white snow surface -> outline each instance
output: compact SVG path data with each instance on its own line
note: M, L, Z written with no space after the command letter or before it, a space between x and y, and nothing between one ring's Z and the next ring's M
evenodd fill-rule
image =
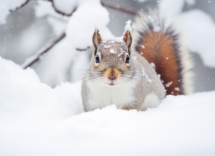
M158 107L139 112L135 110L126 111L118 109L113 105L87 113L83 112L80 90L81 86L80 82L76 83L65 83L53 89L47 85L40 82L39 78L32 69L24 70L19 66L10 61L5 60L0 58L0 135L0 155L5 156L12 156L16 155L29 156L45 156L49 155L56 156L62 155L67 156L75 155L79 156L86 155L102 156L119 155L128 156L132 155L139 156L145 155L150 156L159 156L178 155L188 156L192 155L199 156L207 156L215 154L215 120L215 91L194 94L187 96L167 96Z
M80 48L85 48L92 45L92 36L96 27L98 29L102 35L102 39L112 37L112 35L110 31L106 26L108 24L109 20L109 14L107 10L102 6L101 6L100 2L95 1L91 1L83 3L79 6L77 10L70 19L67 27L66 32L67 36L66 37L69 41L71 43L77 47Z

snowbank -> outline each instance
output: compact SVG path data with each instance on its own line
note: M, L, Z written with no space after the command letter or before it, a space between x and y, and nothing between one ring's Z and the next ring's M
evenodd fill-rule
M159 107L142 112L119 110L113 105L100 110L84 113L81 103L80 88L80 82L73 84L65 83L53 89L47 85L40 82L37 75L30 69L24 70L19 66L10 61L0 59L0 136L0 156L11 155L34 156L61 155L66 156L77 155L109 155L121 155L125 156L152 155L184 155L182 156L199 155L206 156L215 154L215 120L215 92L199 93L187 96L168 96Z

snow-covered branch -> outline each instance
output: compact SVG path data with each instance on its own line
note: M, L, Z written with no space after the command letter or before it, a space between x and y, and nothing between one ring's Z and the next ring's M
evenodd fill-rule
M101 3L104 7L112 9L123 12L134 15L136 15L136 12L125 8L123 8L119 6L112 5L108 4L105 3L101 0Z
M67 35L64 33L62 34L56 39L49 44L45 47L43 48L34 55L25 60L25 61L22 65L22 66L25 70L26 68L31 66L32 65L36 62L39 61L40 57L41 56L51 49L52 48Z
M30 66L34 64L35 62L39 61L41 55L45 54L47 52L53 47L61 40L66 36L65 32L61 35L47 46L43 48L34 55L27 59L26 60L22 65L23 68L25 69ZM58 1L48 0L47 1L51 2L53 7L56 12L62 15L66 16L70 16L76 11L77 7L77 3L74 3L74 4L73 8L71 4L69 4L73 9L71 13L69 13L69 11L65 6L59 5L58 4L58 8L55 6L55 2L57 5ZM105 3L101 0L100 2L102 6L113 9L124 12L134 15L136 14L136 12L123 8L116 6L110 5ZM91 47L87 46L87 48L76 48L77 51L85 51L89 49ZM27 0L22 6L16 9L19 9L27 4L28 2L33 1L42 1L40 0ZM65 10L65 12L61 11L63 10L62 8L66 9ZM57 9L59 8L61 8L61 9Z
M27 2L34 1L46 1L51 2L53 7L56 12L62 15L67 16L71 16L75 10L76 10L78 6L78 2L74 1L70 2L66 0L63 0L68 3L64 3L59 0L54 1L52 0L27 0L20 6L16 7L15 11L16 10L17 10L23 7L29 3ZM135 15L136 15L136 12L125 8L123 8L119 6L112 5L105 3L101 0L101 5L107 8L113 9L116 10L130 14ZM65 7L66 4L69 7ZM61 5L58 4L60 4L61 2ZM64 4L63 6L62 4L63 4ZM68 9L65 9L66 8Z

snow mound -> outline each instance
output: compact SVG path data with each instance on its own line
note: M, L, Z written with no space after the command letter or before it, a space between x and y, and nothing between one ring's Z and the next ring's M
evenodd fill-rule
M95 28L98 28L103 37L110 38L112 35L110 31L106 26L108 24L109 20L109 14L107 10L103 7L102 7L100 3L83 3L83 4L79 6L77 10L70 19L68 24L67 27L66 31L68 42L73 43L76 47L77 48L85 48L92 45L92 36L94 32Z
M110 155L136 155L145 155L149 156L153 155L181 155L185 156L196 155L215 155L215 134L214 136L215 126L214 122L215 114L215 92L199 93L187 96L169 96L156 108L147 110L143 112L139 112L135 110L127 111L117 109L114 105L101 109L90 112L84 113L81 101L81 82L72 84L65 83L53 89L45 84L41 83L34 71L30 69L24 70L19 66L10 61L0 59L0 136L0 155L11 155L34 156L61 155L65 156L78 155L95 155L93 156Z

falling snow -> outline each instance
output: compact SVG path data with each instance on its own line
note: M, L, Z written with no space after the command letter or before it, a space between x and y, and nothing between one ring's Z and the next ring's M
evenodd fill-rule
M115 54L117 52L113 49L110 49L110 53Z
M144 67L142 67L142 76L145 77L147 82L151 83L152 81L148 76L148 75L145 71Z

